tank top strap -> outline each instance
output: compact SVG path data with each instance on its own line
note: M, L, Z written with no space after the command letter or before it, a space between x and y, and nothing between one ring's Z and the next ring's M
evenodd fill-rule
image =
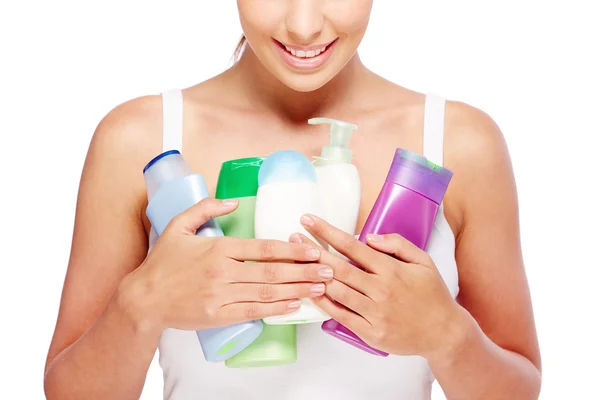
M432 94L427 94L425 101L423 147L423 155L431 161L439 165L443 165L444 133L445 111L445 106L446 100L438 95Z
M162 106L163 128L163 137L162 141L163 145L163 151L176 150L182 152L183 134L183 95L181 90L177 89L172 89L162 93Z
M162 151L177 150L182 152L183 128L183 96L181 90L177 89L173 89L161 93L162 103ZM153 247L158 237L154 228L151 228L149 238L149 250Z

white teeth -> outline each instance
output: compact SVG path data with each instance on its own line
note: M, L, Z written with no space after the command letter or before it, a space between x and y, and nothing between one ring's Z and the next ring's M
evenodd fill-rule
M284 46L286 50L292 54L293 55L300 58L312 58L317 56L324 52L326 50L326 46L320 49L314 50L309 51L295 50L287 46Z

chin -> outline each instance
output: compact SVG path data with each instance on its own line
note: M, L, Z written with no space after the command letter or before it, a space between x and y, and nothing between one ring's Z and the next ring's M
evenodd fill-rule
M280 82L291 89L298 92L312 92L317 90L326 85L335 77L336 73L329 72L324 70L308 74L296 73L287 69L275 75Z

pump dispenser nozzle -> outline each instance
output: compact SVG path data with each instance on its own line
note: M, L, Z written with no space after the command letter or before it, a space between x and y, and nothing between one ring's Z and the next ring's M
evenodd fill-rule
M312 125L323 124L330 124L330 143L322 148L322 152L320 157L315 157L317 162L326 164L333 163L351 163L353 155L352 151L349 148L349 142L353 132L359 128L356 125L343 121L327 118L313 118L308 120L308 123Z

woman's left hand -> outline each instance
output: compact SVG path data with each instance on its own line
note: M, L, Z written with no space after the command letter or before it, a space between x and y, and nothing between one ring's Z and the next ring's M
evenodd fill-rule
M396 355L418 355L428 358L440 356L451 349L461 332L460 327L465 311L455 302L430 256L406 239L398 235L369 235L366 245L314 215L304 215L301 222L311 235L325 242L364 269L360 269L332 253L322 251L320 262L333 267L335 279L326 285L326 295L312 301L337 321L358 335L361 339L374 348ZM315 244L301 234L293 234L289 241Z

